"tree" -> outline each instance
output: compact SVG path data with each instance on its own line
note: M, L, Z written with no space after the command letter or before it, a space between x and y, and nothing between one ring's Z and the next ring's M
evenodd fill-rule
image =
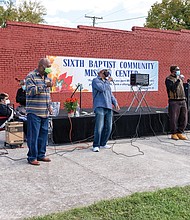
M146 20L145 27L156 28L158 28L168 30L170 30L190 29L190 0L162 0L162 3L157 3L157 2L151 6L151 8L148 13L148 16Z
M13 2L9 1L11 2L7 2L6 4L6 8L5 10L3 6L0 6L0 25L4 24L6 20L15 20L13 19L17 16L16 9L14 7Z
M23 2L23 3L17 6L10 0L5 2L5 7L1 6L0 7L0 25L4 25L7 20L14 21L22 22L41 23L45 23L43 16L46 15L46 11L45 7L40 4L40 3L36 1L32 2L31 0L28 2L25 0Z

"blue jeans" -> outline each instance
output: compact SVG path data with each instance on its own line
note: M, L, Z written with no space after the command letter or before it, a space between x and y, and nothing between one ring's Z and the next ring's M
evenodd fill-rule
M28 161L32 161L38 159L43 158L45 157L46 149L48 134L48 118L44 118L36 116L35 114L29 113L27 116L27 143L29 150L27 155L28 157Z
M112 128L112 123L113 111L110 109L99 107L95 109L95 123L94 134L94 138L93 147L96 147L105 146L110 136Z

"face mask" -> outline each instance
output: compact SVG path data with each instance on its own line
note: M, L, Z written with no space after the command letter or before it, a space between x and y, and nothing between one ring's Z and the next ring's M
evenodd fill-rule
M26 85L23 85L21 86L23 90L26 90Z
M175 72L176 76L179 76L180 74L180 70L178 70Z
M10 104L10 100L8 99L6 100L5 101L6 106L7 105Z
M111 76L110 75L109 71L104 71L104 73L103 73L105 77Z
M44 72L47 74L51 73L52 71L52 69L50 68L45 68Z

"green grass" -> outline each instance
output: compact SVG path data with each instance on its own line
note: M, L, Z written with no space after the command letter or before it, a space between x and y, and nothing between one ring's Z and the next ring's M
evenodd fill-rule
M41 217L30 218L30 220L186 220L190 220L190 185L185 187L179 187L171 188L160 190L154 192L136 193L126 197L122 198L115 199L107 201L101 201L87 207L80 208L76 208L62 213L58 213L45 216Z

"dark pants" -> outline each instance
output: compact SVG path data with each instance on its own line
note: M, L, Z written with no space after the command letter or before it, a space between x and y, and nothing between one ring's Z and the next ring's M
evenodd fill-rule
M23 129L25 137L26 139L27 135L27 121L20 119L15 119L15 121L23 122Z
M180 101L169 101L169 111L170 125L171 133L173 134L178 133L182 133L186 127L187 125L187 108L186 101L184 100Z

